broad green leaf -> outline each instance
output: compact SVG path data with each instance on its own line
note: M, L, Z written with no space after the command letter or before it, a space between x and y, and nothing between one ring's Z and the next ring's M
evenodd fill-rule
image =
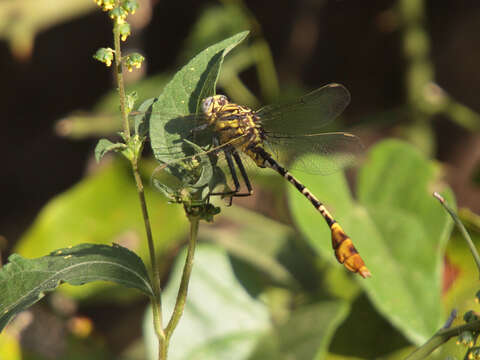
M95 158L98 163L101 159L107 152L116 150L123 149L127 146L126 145L122 143L114 143L110 141L107 139L100 139L97 144L97 145L95 149Z
M26 259L17 254L10 255L8 263L0 270L0 332L13 316L26 309L41 299L45 292L55 290L61 283L66 282L72 285L81 285L95 281L109 281L140 290L149 296L154 296L149 280L146 269L141 259L134 253L125 248L115 244L111 246L91 244L83 244L70 248L60 249L44 257L33 259Z
M350 312L336 332L329 347L329 353L349 357L358 357L366 359L383 359L386 355L410 345L411 344L400 331L393 327L391 323L378 312L368 298L365 293L355 298L350 307Z
M202 99L215 94L215 89L220 69L224 56L247 36L248 32L243 32L209 47L196 56L177 72L173 78L165 87L161 95L149 103L142 104L142 106L148 106L149 110L144 116L137 116L135 120L137 129L149 128L150 141L155 158L163 163L170 163L195 154L194 148L185 143L185 139L191 138L192 132L199 124L191 114L198 114ZM198 180L205 183L203 187L189 192L192 198L204 200L208 195L206 189L215 187L219 180L220 169L214 169L205 182L205 159L202 160L200 165L194 161L173 164L166 169L167 177L177 178L177 181L170 182L180 184L181 190L166 187L164 183L158 187L168 194L172 194L172 198L179 198L182 189L191 187L197 184ZM211 145L211 140L203 139L208 142L200 145ZM211 162L210 158L205 156L207 163ZM197 138L193 140L198 146ZM160 172L159 177L165 176Z
M443 286L443 303L447 313L455 309L458 315L451 326L456 326L464 324L463 316L466 311L473 310L478 312L479 306L475 300L475 296L480 287L478 281L478 270L466 241L456 229L451 237L446 250L444 279ZM465 354L465 347L456 345L455 340L457 339L453 339L436 351L443 356L439 359L445 359L446 355L455 356L460 360ZM475 245L478 249L480 245L480 233L474 228L467 229Z
M232 206L222 210L221 218L235 224L235 231L218 229L210 230L205 228L199 236L222 246L232 257L232 264L239 280L251 291L256 288L260 288L274 284L281 285L290 288L298 289L299 285L297 280L285 265L290 265L293 271L301 272L306 267L310 270L307 259L300 258L298 253L292 253L291 249L292 245L290 241L294 232L290 227L254 212L245 209L239 206ZM249 272L244 265L238 273L236 267L241 266L240 261L254 268ZM282 257L282 264L278 259Z
M260 338L270 327L269 316L267 306L257 299L251 297L236 279L225 251L211 245L200 245L196 250L195 261L189 285L186 307L183 315L172 337L169 349L169 359L226 359L233 360L246 358ZM172 311L179 285L185 256L185 252L177 259L168 285L164 292L163 299L165 311L165 319L169 318ZM157 359L158 346L153 333L151 314L149 312L144 324L147 344L150 354L148 359Z
M247 358L253 360L286 360L290 359L305 360L316 359L320 360L325 358L331 337L340 323L344 320L348 312L348 307L346 303L342 301L323 302L303 307L293 312L290 318L286 323L267 334L258 345L253 355Z
M350 236L372 273L372 278L360 281L377 309L412 341L418 344L423 342L440 327L444 319L441 302L441 276L443 251L452 225L446 214L431 195L433 191L443 187L443 193L451 204L453 196L449 188L438 186L438 174L435 167L412 147L402 142L390 140L380 143L370 151L367 162L359 174L357 190L359 203L352 198L345 178L340 174L323 177L307 175L300 178L329 209ZM330 242L330 231L321 218L305 198L294 189L290 189L293 214L299 227L319 254L335 262Z
M270 321L271 315L263 302L249 295L234 274L234 271L225 251L212 245L200 245L197 250L185 311L173 336L168 358L177 359L287 359L309 360L314 358L322 359L325 355L333 333L349 312L345 302L320 302L297 308L286 322L274 328ZM168 318L174 303L181 275L185 253L176 261L171 279L164 294L164 302ZM150 354L149 359L156 359L157 346L151 323L150 309L144 324L147 344ZM282 233L288 230L279 228Z
M104 162L97 172L87 177L75 186L54 198L43 208L32 225L20 239L14 251L25 257L32 258L56 249L86 243L108 244L114 242L126 246L140 255L142 259L149 259L144 225L137 193L132 174L125 161L120 160L112 163ZM166 251L189 230L181 208L166 203L165 198L150 185L147 177L144 181L147 204L158 255ZM112 285L95 283L81 288L74 287L68 288L69 292L79 298L85 298L94 294L101 294L106 297L127 298L131 293L124 289L117 291L104 291L107 287L111 289Z
M172 80L166 85L162 93L152 107L152 114L150 118L149 131L152 149L156 158L167 163L185 155L177 152L167 153L170 148L178 149L178 145L183 139L187 138L195 124L193 121L180 121L174 118L198 113L202 99L215 94L215 89L220 69L224 56L247 36L248 32L242 32L207 48L201 52L176 73Z
M468 310L477 308L478 306L475 302L475 295L480 287L478 283L478 270L466 241L458 231L454 231L446 250L444 286L444 301L447 311L457 308L460 314ZM470 230L469 232L474 243L478 249L480 245L480 233Z

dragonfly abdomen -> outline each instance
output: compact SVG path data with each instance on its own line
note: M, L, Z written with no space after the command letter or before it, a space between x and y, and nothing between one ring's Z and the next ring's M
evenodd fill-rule
M357 272L364 278L371 276L370 272L353 244L349 236L345 233L343 229L336 221L326 208L315 196L311 191L284 168L274 160L270 154L261 147L256 147L255 150L258 156L263 159L263 166L270 167L291 183L297 190L303 194L323 217L330 228L332 237L332 244L337 260L345 266L350 271Z

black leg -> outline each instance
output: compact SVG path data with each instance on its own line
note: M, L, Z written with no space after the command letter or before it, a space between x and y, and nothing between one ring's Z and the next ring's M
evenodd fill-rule
M246 186L248 191L248 193L236 195L237 196L249 196L253 194L253 189L245 169L242 161L237 151L234 148L233 153L233 157L239 169Z
M210 193L210 195L215 196L224 196L229 198L228 203L225 205L230 206L232 205L233 197L234 196L238 193L240 188L240 184L236 173L230 150L223 150L227 163L232 179L234 183L234 191L218 192Z
M229 201L228 206L232 204L233 197L239 197L248 196L252 195L253 191L251 184L248 178L247 174L240 157L238 153L234 148L229 146L223 150L232 179L234 183L234 190L231 191L210 193L210 195L215 196L222 196L229 197ZM240 189L240 183L235 169L235 165L232 159L232 155L240 171L248 191L247 193L239 193ZM218 141L216 138L214 141L214 146L218 146Z

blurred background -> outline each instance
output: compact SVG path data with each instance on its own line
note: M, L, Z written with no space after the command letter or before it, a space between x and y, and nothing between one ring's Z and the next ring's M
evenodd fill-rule
M226 58L217 89L237 102L255 107L302 94L331 82L343 83L350 91L353 99L334 129L348 130L360 136L367 150L387 138L401 139L417 150L452 191L462 218L476 237L480 230L480 131L480 71L480 47L478 41L480 10L479 1L419 0L376 1L328 0L269 1L231 0L213 1L140 1L140 10L129 18L133 33L124 45L124 52L139 51L147 60L141 70L128 73L127 91L137 90L140 100L157 96L176 71L202 49L243 30L251 30L247 41ZM0 150L3 155L1 175L0 243L3 264L13 251L28 257L40 257L57 248L82 242L121 243L145 256L140 214L128 168L123 161L107 158L98 166L92 153L99 137L114 137L119 128L112 72L91 58L97 49L112 44L111 22L92 0L1 0L0 5L0 75L3 86L0 99L5 127L0 136ZM115 289L105 297L100 287L71 288L50 297L19 322L19 335L3 343L17 341L25 358L84 358L142 358L144 349L140 337L146 301L130 291ZM354 328L332 326L333 342L327 341L324 350L331 359L384 358L421 342L422 336L415 337L374 305L359 290L349 298L360 319L349 319ZM256 196L236 202L239 207L214 227L206 227L203 233L235 254L228 231L238 238L260 235L254 224L291 238L292 217L286 207L283 179L255 172ZM165 282L174 272L172 265L189 231L180 208L174 210L157 191L148 188L155 228L160 238L159 249ZM363 316L379 322L362 345L347 347L339 339L356 337L362 330ZM474 272L449 265L447 257L440 281L444 295L459 275ZM258 295L268 281L252 285L251 270L240 270L248 265L239 261L234 269L243 275L250 295ZM316 277L309 269L319 267L314 256L300 272L300 264L292 265L305 288ZM463 301L464 287L443 304L446 313ZM308 258L311 251L308 245L296 242L295 248ZM252 229L238 228L237 218L248 219ZM147 159L144 171L147 180L155 164ZM47 323L52 330L48 342L41 330ZM376 331L385 335L382 344L375 343Z

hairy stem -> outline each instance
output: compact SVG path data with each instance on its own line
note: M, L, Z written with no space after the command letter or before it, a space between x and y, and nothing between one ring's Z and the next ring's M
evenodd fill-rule
M152 299L152 306L154 329L159 341L159 359L166 359L166 354L162 351L165 340L165 335L163 328L161 293L161 286L159 270L155 254L155 250L149 217L144 192L143 183L139 173L136 159L132 164L133 171L142 211L148 244L150 259L152 270L152 277L154 296Z
M161 300L161 287L159 271L156 259L153 238L145 196L143 183L138 168L138 161L141 151L141 147L135 147L134 153L130 160L138 194L148 243L152 272L151 278L153 283L154 296L151 298L154 328L159 342L159 360L166 360L165 334L163 330ZM137 141L131 138L126 105L126 98L123 74L123 70L121 50L120 35L117 22L115 21L113 29L115 53L115 73L120 101L120 105L123 127L123 133L126 144ZM116 6L120 6L120 1L116 0Z
M128 119L128 115L126 107L126 98L123 75L123 69L121 49L120 36L118 23L115 21L113 27L114 43L115 57L114 55L115 63L115 73L117 84L120 102L120 106L123 126L123 133L126 141L130 140L130 128ZM116 1L116 6L119 6L119 0Z

